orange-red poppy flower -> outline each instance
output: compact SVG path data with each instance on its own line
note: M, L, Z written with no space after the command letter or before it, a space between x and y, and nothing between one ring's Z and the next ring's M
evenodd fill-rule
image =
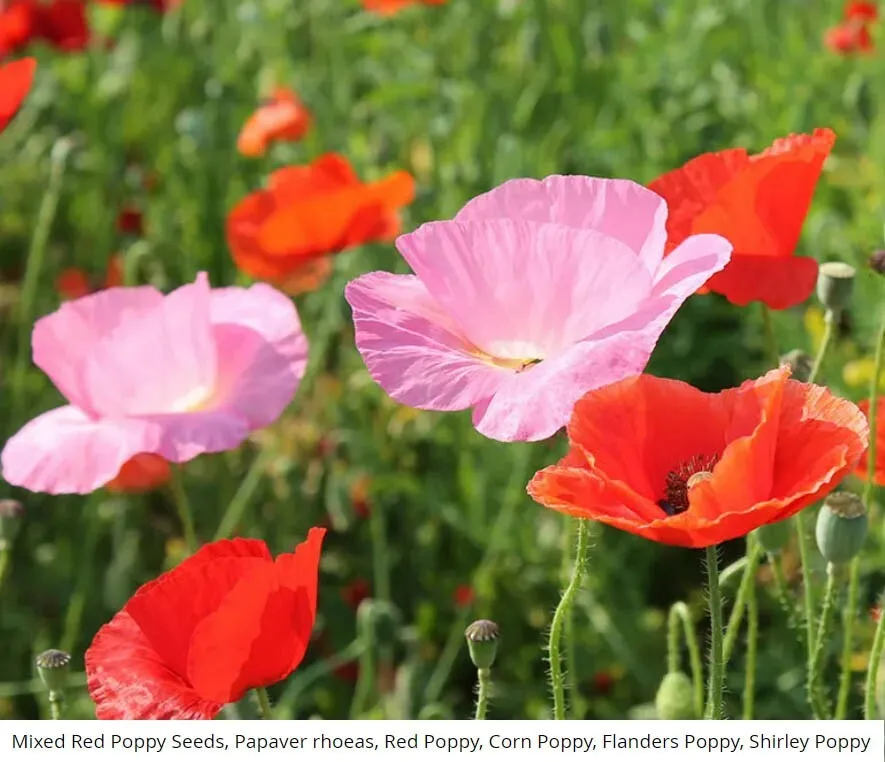
M98 0L99 4L119 6L140 6L149 7L158 12L163 13L178 7L184 0Z
M32 39L38 35L38 24L39 10L36 0L12 0L12 2L0 3L0 59L26 46ZM0 88L2 94L4 88Z
M474 588L470 585L466 584L459 584L455 589L453 593L453 600L456 606L460 608L469 608L474 602L476 597Z
M311 125L311 115L295 93L287 88L276 88L269 99L259 107L247 120L238 137L237 146L239 152L245 156L254 157L263 155L273 141L298 141L304 137Z
M844 9L842 22L826 31L824 37L824 45L833 52L842 55L870 52L875 48L869 26L878 19L878 10L876 4L869 2L847 2Z
M97 284L88 273L80 268L72 267L63 269L56 279L56 289L63 299L73 300L104 289L123 285L123 258L118 255L109 260L104 280Z
M266 686L284 679L299 666L308 646L316 615L318 567L324 530L314 528L297 548L274 559L263 541L242 539L216 541L205 546L174 569L141 587L108 624L101 628L85 655L87 683L99 719L212 719L226 703L238 701L250 688Z
M150 453L145 453L136 456L125 463L118 474L106 487L110 492L119 493L140 493L147 492L167 484L171 477L171 469L169 464L163 457Z
M293 294L317 287L332 269L327 256L369 242L391 240L400 231L399 209L413 200L415 190L413 177L404 171L397 171L378 181L367 183L361 182L345 158L336 154L326 154L308 165L286 167L271 174L267 188L251 194L236 205L227 219L227 237L234 261L239 269L252 277L272 282Z
M416 5L436 6L444 4L447 0L362 0L364 9L382 15L392 15L409 6Z
M52 2L40 5L38 28L40 37L59 50L71 52L84 49L90 41L90 32L87 19L86 4L85 0L52 0Z
M32 58L25 58L0 66L0 132L2 132L18 111L32 84L36 68L36 60Z
M874 478L874 483L880 486L885 486L885 396L878 398L877 410L876 437L876 460ZM856 475L863 479L868 479L868 452L864 452L856 470ZM862 400L858 405L864 416L869 418L870 400Z
M666 199L670 210L667 225L668 249L677 245L690 235L700 233L719 233L735 246L729 264L707 282L705 289L724 295L734 304L745 305L752 301L761 301L773 309L785 309L806 300L815 288L818 266L814 258L794 256L817 182L837 136L829 129L817 129L811 134L790 135L777 140L762 153L751 155L741 148L703 154L648 184L650 188Z
M137 236L143 235L143 215L140 210L132 206L125 206L119 213L116 222L117 230L122 233Z
M542 505L577 517L595 520L663 544L701 548L743 536L762 525L786 519L830 492L856 465L869 441L867 420L855 404L832 395L827 389L790 380L787 366L715 395L702 392L682 382L642 375L588 393L576 406L567 429L571 448L562 461L537 473L528 486L529 494Z

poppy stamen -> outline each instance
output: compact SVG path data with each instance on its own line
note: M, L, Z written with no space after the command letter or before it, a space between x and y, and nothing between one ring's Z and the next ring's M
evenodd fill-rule
M683 462L667 474L664 498L657 503L668 516L676 515L687 510L689 506L689 499L688 494L691 488L702 482L712 478L712 471L719 459L720 455L696 455Z

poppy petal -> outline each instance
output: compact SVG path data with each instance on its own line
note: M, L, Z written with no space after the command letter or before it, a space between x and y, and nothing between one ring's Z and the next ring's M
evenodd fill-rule
M23 58L0 66L0 132L2 132L18 111L24 99L30 90L36 70L37 62L32 58Z
M159 456L151 454L140 454L132 458L125 463L116 477L107 484L106 488L111 492L130 493L146 492L168 483L171 476L171 469L169 463Z
M885 486L885 397L880 397L877 405L876 444L876 463L874 475L874 482L880 486ZM855 474L864 480L868 479L868 466L869 450L867 450L859 462ZM859 410L869 419L870 409L870 399L858 403Z
M96 717L100 720L188 720L211 719L217 715L223 705L202 698L180 677L170 670L132 617L124 609L100 629L85 655L88 691L96 706Z
M814 292L818 274L818 263L814 258L796 256L784 257L733 255L728 267L710 278L707 285L711 291L724 295L733 304L744 306L759 299L773 309L787 309L805 301Z

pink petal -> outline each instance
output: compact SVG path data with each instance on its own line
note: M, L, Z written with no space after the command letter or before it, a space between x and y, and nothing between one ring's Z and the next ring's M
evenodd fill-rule
M575 403L587 392L641 372L647 364L658 337L654 331L620 333L599 341L587 341L576 344L561 355L509 377L493 397L474 409L473 422L478 431L488 437L501 441L537 441L550 437L567 423Z
M621 241L641 257L650 273L655 270L663 257L666 237L667 206L665 200L649 189L629 180L574 176L553 175L542 180L526 179L510 180L468 202L454 218L459 221L505 218L554 223L580 229L591 229Z
M654 274L654 295L668 294L680 297L680 303L696 291L714 274L724 269L730 260L733 247L731 243L722 236L711 234L699 234L688 237L665 258Z
M293 398L307 365L308 342L302 331L295 306L289 298L269 286L258 284L249 289L229 288L213 292L211 309L214 337L218 350L218 376L214 405L235 412L247 420L251 428L260 428L275 421Z
M357 346L373 379L396 401L416 408L449 411L466 409L494 393L509 373L486 363L470 352L464 340L418 279L412 276L374 272L361 276L347 285L344 295L353 310Z
M162 302L163 295L152 287L111 288L62 305L58 310L36 321L32 335L33 362L43 370L67 399L82 409L94 412L84 382L85 365L90 351L98 340L107 336L123 324L151 310Z
M651 277L641 262L624 243L593 230L580 230L559 225L504 219L491 219L483 221L429 223L397 239L398 248L442 310L449 314L470 341L495 358L520 359L546 358L631 314L651 292Z
M216 377L216 349L209 319L210 288L206 276L202 273L195 283L181 287L165 297L161 304L122 325L95 346L86 365L85 382L93 407L105 416L120 417L183 412L204 407L212 395Z
M223 410L209 410L182 414L147 416L136 420L152 424L152 438L155 443L148 451L157 454L174 463L183 463L203 454L223 452L235 449L243 443L250 433L250 427L246 420L234 412Z

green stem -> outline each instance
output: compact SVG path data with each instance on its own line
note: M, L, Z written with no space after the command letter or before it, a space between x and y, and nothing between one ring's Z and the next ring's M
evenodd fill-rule
M860 557L855 557L850 564L848 589L846 603L843 612L843 646L840 658L840 673L838 693L834 719L839 720L846 717L851 686L851 660L853 648L853 630L858 606L860 567Z
M716 546L708 546L706 550L706 560L708 579L708 602L710 618L710 648L709 659L707 705L705 717L712 720L723 719L724 666L723 651L723 624L722 603L719 584L718 555Z
M556 609L551 627L549 639L550 680L553 699L554 720L566 720L565 684L561 660L561 645L564 626L573 607L575 598L582 585L590 543L590 526L587 520L579 520L577 532L577 546L571 578Z
M823 336L812 366L808 380L809 385L814 383L820 372L824 358L831 342L835 325L838 320L837 315L831 310L827 310L825 317L825 324Z
M747 562L730 616L728 625L726 629L723 648L723 658L725 665L729 662L734 650L742 621L744 612L747 607L749 598L754 589L756 573L762 556L761 546L749 534L746 539L747 545Z
M681 671L679 631L682 630L689 655L692 675L694 702L696 716L702 716L704 709L704 692L702 658L701 652L688 606L682 602L677 602L671 606L668 619L668 673Z
M11 551L9 547L4 547L0 552L0 589L5 581L6 575L11 565Z
M881 664L883 652L885 648L885 612L883 612L877 623L867 671L865 684L864 719L868 720L877 719L876 704L876 692L878 681L878 675ZM880 708L885 712L885 707Z
M87 603L94 592L93 577L95 551L101 534L102 524L96 505L88 505L86 518L85 536L78 550L78 569L73 593L70 597L66 611L60 645L60 649L69 653L76 650L78 638L82 636L82 622Z
M487 714L489 698L491 686L491 672L489 668L483 669L479 668L477 672L478 679L477 696L475 715L475 720L485 720Z
M62 718L63 693L59 691L50 691L48 697L51 720L61 720Z
M577 675L575 631L575 623L574 608L567 615L564 634L565 646L566 674L572 676ZM563 586L567 585L572 563L571 552L574 545L578 519L571 519L566 526L566 530L563 534L563 555L562 582ZM572 719L582 719L578 716L579 712L580 697L578 681L573 679L569 683L569 703Z
M361 629L359 637L363 645L360 655L358 665L358 675L350 710L350 720L358 719L366 710L372 694L376 687L377 675L377 661L376 657L377 645L375 637L374 628L371 623L366 622Z
M816 719L826 719L828 712L826 696L821 684L821 675L826 649L829 639L836 599L839 570L832 564L827 565L827 581L817 634L807 676L807 688L808 698Z
M785 614L787 615L789 627L796 630L799 634L804 646L805 631L798 620L794 603L791 599L786 579L781 562L780 557L775 555L769 555L769 563L774 581L775 585L775 594Z
M262 720L269 720L273 719L270 701L265 687L258 687L253 690L257 701L260 715Z
M214 538L216 541L228 538L240 522L264 474L265 467L270 458L269 451L263 451L256 456L234 495L223 514Z
M184 487L180 468L173 466L171 470L170 489L182 526L185 541L189 553L194 553L199 546L195 530L192 510Z
M814 646L816 640L814 615L816 604L810 569L810 558L811 554L804 517L804 511L800 511L794 518L798 539L798 544L803 585L803 618L805 625L805 637L807 657L807 663L810 668Z
M385 517L383 501L373 502L369 518L372 543L373 585L373 599L384 601L391 601L390 569Z
M752 720L754 712L755 688L757 661L759 620L757 591L755 585L751 585L747 603L747 648L745 668L745 678L743 698L743 720Z
M765 337L766 349L769 356L769 360L772 364L771 367L776 368L780 365L780 356L770 308L764 302L760 302L762 310L763 333Z

